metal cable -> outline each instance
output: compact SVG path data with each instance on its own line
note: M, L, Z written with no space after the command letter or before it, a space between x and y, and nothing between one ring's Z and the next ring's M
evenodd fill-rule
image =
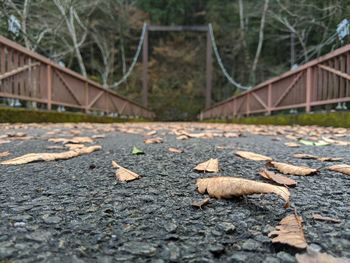
M234 80L228 73L223 64L219 53L217 47L215 39L213 32L212 25L210 22L208 26L209 27L209 31L213 49L215 54L216 59L224 75L229 82L231 84L239 89L246 90L252 89L250 88L252 87L247 87L242 85Z
M144 40L146 29L147 31L147 23L144 23L143 26L141 35L140 39L136 52L134 56L131 64L128 70L124 75L119 81L114 83L115 84L110 85L111 88L115 88L119 86L121 84L125 82L131 73L133 69L137 62L138 58L140 54L141 48Z

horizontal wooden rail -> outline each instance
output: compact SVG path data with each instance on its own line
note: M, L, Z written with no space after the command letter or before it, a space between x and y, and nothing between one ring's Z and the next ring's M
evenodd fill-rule
M31 51L16 43L4 37L0 36L0 97L5 98L17 99L37 102L46 104L49 111L53 105L58 105L85 110L86 112L97 111L109 113L114 113L125 116L135 116L147 118L154 118L154 113L142 106L125 98L93 81L69 69L63 67L46 58L43 56Z
M222 101L203 111L198 117L202 119L229 118L244 116L248 116L252 114L264 114L268 115L275 111L304 108L306 112L313 111L312 107L333 104L343 102L350 102L350 44L311 61L301 66L294 70L291 70L277 77L268 80L259 84L250 90Z

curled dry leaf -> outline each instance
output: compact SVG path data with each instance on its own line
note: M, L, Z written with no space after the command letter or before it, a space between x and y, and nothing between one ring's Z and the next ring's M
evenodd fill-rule
M272 162L268 162L267 164L274 167L280 172L284 174L289 174L302 176L311 175L315 174L319 172L317 169L310 168L305 166L297 166L289 164L279 162L271 161Z
M327 161L332 162L340 161L344 159L343 158L333 157L322 157L306 154L300 153L298 153L293 155L293 157L300 159L311 159L318 160L323 162Z
M184 134L191 138L213 138L213 135L210 133L188 133Z
M101 149L101 146L89 146L91 147L86 147L72 150L59 153L32 153L28 154L9 160L1 162L1 164L8 165L16 165L23 164L40 161L44 161L63 160L68 159L76 157L80 155L88 154Z
M344 141L331 139L331 138L324 137L322 138L323 140L324 141L330 144L342 146L346 146L350 145L350 141Z
M340 220L335 218L327 217L323 216L319 214L312 214L313 219L321 221L326 221L334 223L339 223L343 221Z
M210 198L205 198L205 199L198 201L196 201L192 202L192 206L197 207L195 208L200 208L201 210L201 208L209 203Z
M184 151L181 149L171 147L169 148L168 149L169 152L177 153L181 153Z
M212 159L212 158L207 161L199 164L193 169L200 172L206 172L217 173L219 170L219 166L218 159Z
M92 141L94 140L89 137L76 137L72 138L52 138L48 140L48 141L56 143L61 143L65 144L69 143L74 144L91 143L94 142Z
M312 252L313 253L296 254L296 259L298 263L350 263L350 259L344 258L336 258L326 253Z
M295 186L297 183L296 181L290 178L275 173L267 170L268 169L262 169L259 173L261 176L267 179L269 179L281 185L291 186Z
M0 157L5 157L9 155L11 153L8 151L3 151L5 152L0 152Z
M273 159L270 157L266 156L247 151L237 151L235 154L241 157L249 160L260 161L270 161Z
M101 139L106 137L106 135L104 134L95 134L97 135L92 135L91 138L94 139Z
M163 139L159 137L155 138L145 139L144 142L145 144L149 144L162 143L163 141Z
M300 147L300 144L293 142L287 142L283 144L286 145L288 147L292 148L296 148Z
M285 207L289 207L289 201L290 193L286 187L277 186L270 184L258 182L251 180L239 178L231 177L212 177L210 178L203 178L197 179L196 185L199 193L203 193L207 192L210 197L214 197L219 199L224 198L229 198L242 196L254 194L261 194L274 193L284 199L286 203Z
M318 159L318 157L313 155L305 154L301 153L297 153L292 156L299 159Z
M329 170L338 172L342 173L346 175L350 175L350 165L344 164L340 164L338 165L334 165L326 168Z
M119 181L123 181L127 182L135 180L140 178L140 175L137 174L121 166L114 161L112 161L112 166L117 169L116 174L115 172L116 177Z
M304 234L302 223L302 217L292 214L287 216L281 220L278 226L276 226L275 230L269 233L268 235L272 240L273 243L280 243L289 245L294 247L303 249L307 247L307 245Z
M76 144L68 143L64 145L71 150L77 149L85 147L85 145L83 144Z

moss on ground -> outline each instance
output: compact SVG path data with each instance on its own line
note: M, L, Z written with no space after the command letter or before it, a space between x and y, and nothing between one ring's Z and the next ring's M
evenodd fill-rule
M314 113L306 114L306 113L294 115L283 115L265 116L247 117L237 118L225 120L213 120L207 122L235 123L242 124L255 124L278 125L313 125L324 126L341 127L350 128L350 112L325 112L323 113Z
M134 122L145 121L144 119L138 118L132 118L134 119L115 117L101 116L97 116L79 113L65 113L49 111L33 110L24 109L6 108L0 108L0 123L39 123L46 122L55 123L70 122L74 123L81 122L109 123L124 122Z

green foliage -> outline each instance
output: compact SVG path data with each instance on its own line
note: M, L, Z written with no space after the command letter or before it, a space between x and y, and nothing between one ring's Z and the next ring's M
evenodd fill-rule
M73 123L82 122L111 123L124 122L133 122L144 121L141 119L125 119L112 117L87 115L78 113L68 113L52 112L35 110L31 110L8 108L0 108L0 123L29 123L36 122L34 123L48 122L52 123L71 122Z
M229 123L248 124L271 125L314 125L330 127L339 127L350 128L350 112L331 112L329 113L322 113L306 114L306 113L294 115L287 115L263 116L239 118L235 118L231 120L212 120L207 122L222 123Z
M132 153L134 155L141 155L146 154L144 152L135 146L133 146Z

